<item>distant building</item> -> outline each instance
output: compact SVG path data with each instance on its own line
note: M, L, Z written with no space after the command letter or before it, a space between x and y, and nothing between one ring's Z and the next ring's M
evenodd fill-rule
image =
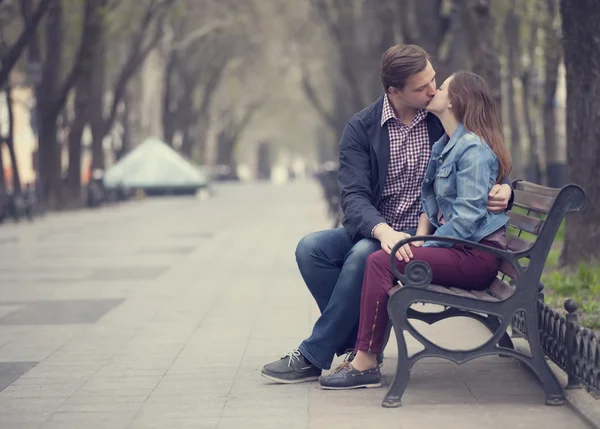
M14 140L15 154L22 184L29 183L33 183L35 179L34 161L33 157L37 147L37 141L32 129L31 124L30 110L33 106L33 101L31 89L22 87L16 87L12 89L14 124ZM3 93L0 99L0 131L3 136L7 134L9 125L7 104ZM11 184L13 172L10 156L7 146L3 144L2 149L3 163L7 184Z

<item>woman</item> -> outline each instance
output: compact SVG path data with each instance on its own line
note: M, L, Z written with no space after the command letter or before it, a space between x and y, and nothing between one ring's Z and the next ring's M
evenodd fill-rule
M416 234L452 237L478 242L501 249L506 249L505 229L509 218L503 213L496 214L486 211L487 194L495 183L500 183L511 171L511 157L503 142L498 115L488 86L482 78L470 72L459 71L446 80L426 108L441 120L446 134L432 147L432 153L422 186L421 195L423 207ZM359 331L353 361L348 360L330 374L320 378L321 387L328 389L343 389L381 386L381 377L376 355L382 351L385 331L388 321L387 307L388 291L395 285L388 255L381 249L368 258L362 289ZM433 284L466 289L486 289L497 274L501 260L490 253L459 245L438 241L408 243L397 251L395 265L402 274L410 259L425 261L432 267Z

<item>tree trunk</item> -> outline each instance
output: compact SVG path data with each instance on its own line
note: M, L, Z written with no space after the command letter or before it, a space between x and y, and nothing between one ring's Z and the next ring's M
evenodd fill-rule
M104 28L102 16L105 0L95 0L92 12L94 19L90 22L91 27L88 36L88 49L83 53L81 73L76 88L74 115L69 131L68 138L69 161L67 183L69 202L79 207L81 203L81 170L82 140L83 132L90 118L90 94L94 91L93 84L94 69L100 65L96 61L101 49Z
M205 163L206 157L206 139L208 134L209 120L207 116L204 116L199 113L196 121L194 125L189 124L181 130L184 135L182 142L181 152L192 159L199 164ZM189 129L193 126L193 132ZM193 139L189 136L193 135Z
M57 119L62 106L57 106L63 50L64 24L63 20L61 2L57 1L50 5L46 25L46 57L43 65L42 80L37 92L37 99L39 134L39 179L41 187L41 197L48 208L53 209L60 207L59 201L61 166L61 161L57 133L58 128Z
M449 65L452 70L467 70L471 69L467 40L468 40L467 35L463 21L461 6L456 3L458 2L453 2L451 16L451 23L450 27L451 39L450 54Z
M163 131L165 142L173 148L173 140L177 130L176 117L176 113L178 109L177 102L174 95L175 90L174 86L175 72L177 58L176 51L172 50L168 55L164 75L164 88L162 113Z
M91 126L92 130L92 170L100 170L105 171L104 143L105 134L101 131L101 127L96 124Z
M535 55L535 50L537 46L537 41L538 25L536 19L530 19L529 39L526 53L528 64L523 64L521 76L522 90L522 102L523 116L528 136L529 144L528 161L525 174L526 180L536 183L541 183L541 166L539 146L536 123L539 116L539 109L538 96L535 85L532 81L535 76L534 72L536 68Z
M519 64L521 52L519 42L520 20L514 9L507 14L505 26L505 32L507 35L507 61L508 115L510 131L510 148L513 162L512 179L525 178L525 152L522 143L517 107L516 94L514 82L516 77L519 76ZM513 9L516 3L513 1Z
M217 137L217 158L216 165L225 165L230 167L232 173L236 172L237 168L234 157L234 149L236 141L235 137L230 134L227 130L222 130Z
M526 165L525 177L529 181L536 183L541 183L541 164L538 149L538 139L535 122L532 119L532 111L537 112L537 104L535 99L532 94L531 87L531 76L529 72L525 72L522 76L521 80L522 84L522 102L523 116L528 136L529 144L528 161Z
M181 128L181 151L182 155L189 159L194 159L198 163L202 163L201 153L197 153L195 157L193 152L194 146L191 136L192 132L190 123L185 126ZM197 149L202 148L199 146L197 146Z
M35 174L36 174L34 187L36 195L40 200L42 206L44 205L44 201L42 180L40 170L40 121L39 117L41 111L39 105L40 101L38 97L40 93L40 87L41 83L39 80L43 77L39 76L33 81L34 86L33 89L35 102L34 106L30 109L30 118L31 128L38 143L38 147L33 157ZM27 66L34 64L41 68L42 61L42 57L40 44L37 31L31 35L27 49ZM21 7L23 21L29 23L32 18L32 9L31 0L22 0Z
M373 19L379 31L372 35L374 38L371 50L366 50L367 58L363 65L366 76L369 76L372 83L366 88L367 102L373 102L382 94L382 87L380 75L377 71L376 65L379 63L385 51L390 47L397 43L395 34L394 5L395 0L379 0L377 7L372 7L371 2L366 2L366 7L374 14Z
M55 115L41 114L39 118L40 143L39 148L39 180L41 188L40 193L44 201L44 205L50 209L56 209L60 207L60 202L59 195L61 168L59 148L57 136L57 125Z
M131 150L132 144L131 145L132 135L131 137L132 132L131 127L132 103L130 91L127 91L123 99L124 107L122 115L122 124L123 130L121 142L122 143L121 148L117 151L116 156L116 160L119 160Z
M88 103L87 99L89 88L83 78L78 85L75 99L74 112L75 116L71 124L68 136L68 149L69 153L68 158L69 162L68 169L67 183L69 200L79 207L81 200L81 172L82 140L83 133L88 119L86 108Z
M227 61L224 61L221 68L217 67L214 70L207 72L211 74L206 83L203 89L203 93L199 108L195 109L196 115L194 129L194 142L196 146L197 155L196 159L198 163L203 163L206 159L206 140L208 135L210 110L215 95L225 71ZM190 145L188 153L192 154L192 149Z
M260 180L270 180L271 176L271 168L272 164L271 153L271 146L268 141L264 141L259 144L257 151L257 178Z
M8 134L5 139L11 160L12 170L12 185L14 194L21 194L21 184L19 170L14 147L14 108L10 86L7 85L5 89L5 93L8 116Z
M256 101L245 106L245 110L241 117L237 118L231 111L221 115L222 123L220 131L217 137L217 164L228 165L231 169L232 174L237 175L237 164L235 158L235 150L240 138L254 116L259 110L263 103L262 101Z
M4 142L3 139L0 139L0 222L2 222L6 215L5 211L5 207L7 202L8 194L6 184L5 175L2 146Z
M564 55L567 77L567 157L569 177L571 181L583 187L587 193L586 206L581 213L572 214L567 220L565 243L561 257L561 262L568 265L574 265L581 261L588 261L600 257L600 188L600 182L597 178L600 161L600 99L600 46L600 0L561 0L560 7L563 25L563 39Z
M92 75L92 82L90 94L91 96L89 110L90 125L92 136L92 170L105 170L105 163L103 146L103 142L105 134L104 129L104 119L105 103L104 99L106 90L105 73L106 75L106 42L103 36L98 43L96 53L94 57L94 63Z
M464 32L472 37L466 37L472 71L482 77L488 84L492 92L498 111L500 111L502 103L499 55L494 39L495 25L490 4L491 0L460 0L462 7L462 12L461 21L464 27Z
M543 114L543 120L544 142L546 157L546 177L548 186L555 187L560 187L567 183L566 172L565 154L558 142L556 123L557 119L556 114L556 105L555 101L559 68L562 56L562 48L560 39L554 24L557 13L557 0L545 0L547 8L544 28L545 78L543 89L544 93L542 110Z
M432 56L432 63L436 70L436 74L438 82L443 82L452 72L447 61L441 58L440 49L447 33L450 27L450 17L443 14L442 4L442 0L403 0L401 1L396 1L396 15L400 24L404 43L416 44L425 49Z
M86 0L84 10L83 26L80 45L71 68L63 82L60 82L60 77L63 72L63 58L65 27L61 1L56 1L49 5L45 38L46 46L46 54L42 70L42 80L36 91L39 127L39 181L41 189L40 196L44 205L51 209L61 208L64 203L61 186L61 174L62 170L61 153L57 133L59 125L58 121L59 115L63 112L67 97L79 78L83 65L83 60L90 48L90 34L94 28L94 20L100 16L94 13L98 0ZM36 47L35 39L30 47L30 53L37 56Z
M195 125L203 125L195 108L194 103L194 92L196 85L195 80L192 76L188 76L184 73L180 73L179 78L181 95L176 101L177 105L172 120L176 125L177 131L181 132L182 140L181 152L190 159L194 154L194 148L197 150L201 148L196 140L195 142L193 129ZM201 152L198 155L201 159L205 153ZM205 114L208 116L208 112ZM208 123L205 125L208 127Z

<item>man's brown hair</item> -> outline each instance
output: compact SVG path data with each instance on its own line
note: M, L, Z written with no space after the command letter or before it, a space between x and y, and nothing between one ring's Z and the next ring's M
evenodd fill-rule
M383 54L381 65L381 79L384 90L387 94L389 87L394 87L400 90L403 90L407 80L411 76L424 70L430 58L426 51L420 47L415 45L401 44L390 48Z

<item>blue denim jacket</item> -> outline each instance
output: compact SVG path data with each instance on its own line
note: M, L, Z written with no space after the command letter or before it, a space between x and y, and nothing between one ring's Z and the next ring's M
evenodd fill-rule
M492 213L487 210L488 193L496 182L498 171L498 159L488 144L459 124L448 143L445 135L432 146L432 155L428 165L422 187L423 210L427 215L431 223L437 228L433 235L458 238L477 242L506 225L509 219L504 213ZM426 241L423 247L452 247L452 243L433 241ZM438 221L439 209L443 213L444 224L440 225Z

